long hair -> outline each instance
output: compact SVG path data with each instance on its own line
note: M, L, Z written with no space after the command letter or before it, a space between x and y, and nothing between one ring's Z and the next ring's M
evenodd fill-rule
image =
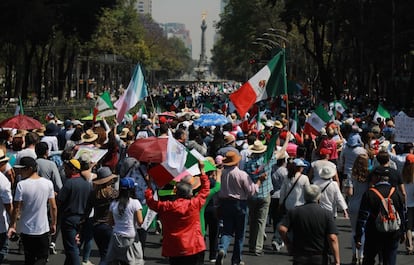
M296 173L297 171L298 173L298 168L296 166L294 162L294 159L290 158L289 158L287 163L288 177L289 179L290 177L290 179L295 177Z
M134 197L134 189L125 189L121 188L119 191L119 195L117 199L118 203L118 212L119 216L123 216L123 215L125 212L125 210L129 202L129 199Z
M352 178L358 181L363 183L368 181L368 172L369 174L368 167L368 155L364 154L362 154L358 156L354 162L352 169Z

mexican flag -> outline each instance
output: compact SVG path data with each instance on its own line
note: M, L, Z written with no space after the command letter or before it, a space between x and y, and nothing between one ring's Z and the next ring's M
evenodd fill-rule
M147 84L146 84L142 70L140 65L138 64L135 68L129 84L125 92L114 104L117 109L117 119L118 123L121 123L126 113L132 108L141 100L148 96Z
M336 100L332 102L331 101L329 105L330 109L330 115L331 113L334 118L338 115L336 114L340 114L344 113L347 108L346 104L341 100Z
M98 113L109 109L113 109L113 103L112 105L111 98L109 92L105 91L101 96L100 95L95 103L95 104L93 112L93 119L94 123L96 121L96 117L98 114Z
M198 164L199 160L203 161L205 165L205 172L215 170L215 167L204 157L198 152L194 149L190 151L173 137L171 132L169 130L168 134L167 151L167 156L166 161L164 161L160 164L148 170L149 175L151 176L158 187L162 187L172 181L178 182L184 177L189 175L194 176L201 174Z
M374 116L373 121L375 122L379 121L378 120L379 117L381 120L381 122L386 120L384 119L386 119L391 117L390 113L380 104L378 104L377 110Z
M326 125L331 119L331 118L327 111L320 104L315 110L307 119L304 128L304 133L305 133L313 135L319 135L320 132L322 128L326 126Z
M255 103L265 99L287 93L286 65L285 60L285 52L282 48L270 61L270 62L252 77L236 91L230 95L230 99L233 103L241 117L244 117L246 113L251 107Z

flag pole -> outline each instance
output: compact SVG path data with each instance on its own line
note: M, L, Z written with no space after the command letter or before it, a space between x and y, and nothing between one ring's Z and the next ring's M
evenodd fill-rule
M287 85L288 87L287 80L286 63L286 51L285 53L286 44L284 40L282 43L282 48L284 53L285 59L285 66L286 84L286 91L285 89L286 95L286 109L287 127L289 131L290 129L290 123L289 106L289 99Z

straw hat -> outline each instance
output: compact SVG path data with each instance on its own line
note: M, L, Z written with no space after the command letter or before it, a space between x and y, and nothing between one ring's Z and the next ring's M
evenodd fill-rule
M283 124L278 120L275 121L273 126L279 129L283 128Z
M319 174L322 179L330 179L334 176L336 175L336 169L334 167L328 166L324 166L326 167L322 167L319 171Z
M235 142L236 139L235 138L232 134L230 134L224 137L224 141L225 145L228 145L234 142Z
M262 143L261 141L257 140L256 140L253 145L251 145L249 146L249 150L253 153L262 153L266 151L267 150L267 146Z
M241 156L237 154L237 153L233 151L230 151L226 153L225 157L222 162L223 165L229 166L233 166L237 165L240 161L241 160Z
M94 133L94 131L90 129L89 128L86 132L81 135L81 138L83 142L88 143L94 142L98 137L98 135Z

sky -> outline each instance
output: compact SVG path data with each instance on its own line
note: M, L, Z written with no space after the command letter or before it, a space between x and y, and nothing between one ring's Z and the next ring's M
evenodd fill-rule
M210 50L213 48L215 31L213 24L219 20L220 4L220 0L152 0L152 16L155 21L159 23L183 23L190 32L190 37L192 40L192 58L199 60L201 51L201 29L202 13L205 12L207 13L206 21L207 27L205 34L206 48L206 55L208 60L210 60L211 56Z

